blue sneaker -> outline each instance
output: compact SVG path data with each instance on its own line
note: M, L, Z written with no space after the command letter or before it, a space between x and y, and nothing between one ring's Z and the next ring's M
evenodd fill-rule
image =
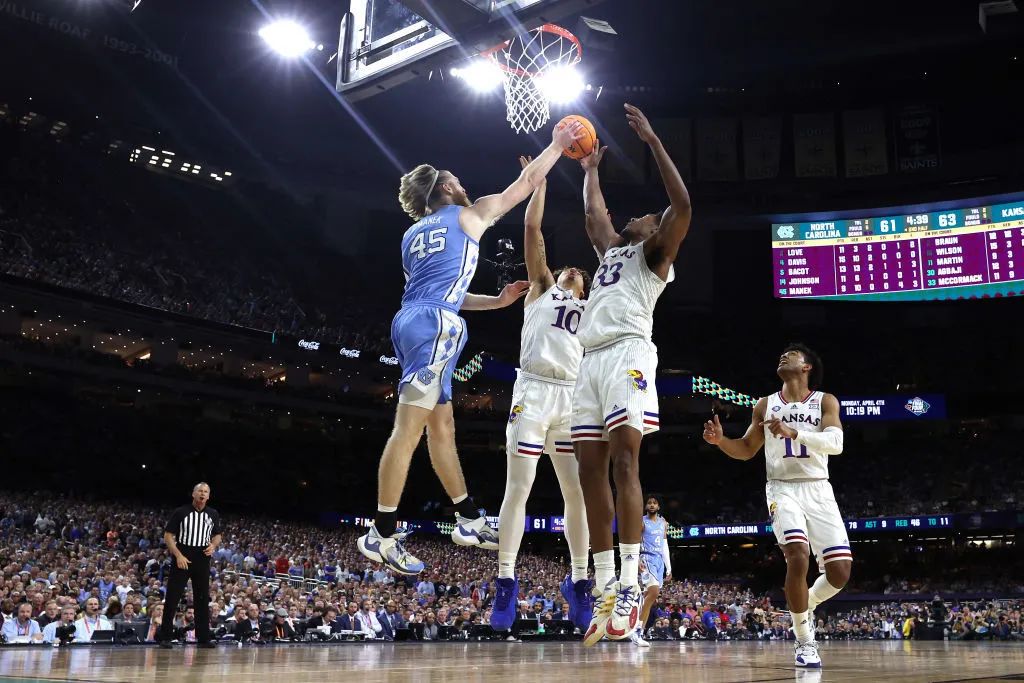
M573 589L575 596L577 615L574 623L582 632L589 627L593 617L594 598L593 591L595 584L594 580L585 579L577 581L573 584Z
M518 579L514 578L498 578L497 583L497 590L495 600L493 605L490 624L492 629L496 631L505 631L511 629L516 617L516 608L519 589Z
M357 546L360 552L370 560L384 564L397 573L405 575L417 575L425 569L425 564L405 550L403 542L410 532L403 531L390 537L381 537L374 524L366 535L360 537L357 541Z

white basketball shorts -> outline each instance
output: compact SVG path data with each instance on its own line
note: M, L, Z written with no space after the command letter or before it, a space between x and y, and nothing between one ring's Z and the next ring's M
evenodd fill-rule
M520 372L514 385L512 405L506 428L506 449L508 454L521 457L536 458L546 452L550 455L572 456L574 452L570 436L570 423L575 382L558 380Z
M811 481L795 481L769 480L766 485L766 498L774 533L780 546L790 543L807 543L822 572L826 563L841 560L852 560L853 556L845 524L840 513L830 482L824 479Z
M594 440L607 441L610 432L622 426L630 426L646 435L659 429L659 406L655 381L658 359L656 347L648 341L639 338L624 340L594 351L587 351L582 361L573 400L572 442Z

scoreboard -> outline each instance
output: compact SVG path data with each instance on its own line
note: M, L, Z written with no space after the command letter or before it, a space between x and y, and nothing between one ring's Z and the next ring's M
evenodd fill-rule
M924 300L978 298L1024 295L1024 201L931 212L921 212L862 218L772 224L773 285L775 298L803 298L833 300Z

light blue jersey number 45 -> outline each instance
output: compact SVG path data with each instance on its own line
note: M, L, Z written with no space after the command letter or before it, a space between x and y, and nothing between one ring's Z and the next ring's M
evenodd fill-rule
M417 234L410 246L410 254L415 254L417 259L421 259L428 255L444 250L446 243L446 235L448 227L431 230L428 234L423 232Z

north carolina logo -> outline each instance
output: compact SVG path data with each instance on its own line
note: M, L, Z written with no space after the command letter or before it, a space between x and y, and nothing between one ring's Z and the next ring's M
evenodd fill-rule
M792 239L795 235L795 231L794 226L790 225L783 225L778 228L777 233L779 238L784 239Z
M513 424L517 419L524 411L525 409L523 405L514 405L511 410L509 418L509 424Z
M774 522L774 518L777 511L777 502L769 502L769 513L770 517Z
M421 384L428 385L435 379L436 375L433 371L428 368L424 368L417 372L417 378Z
M632 386L634 390L638 390L642 392L647 392L647 382L642 372L634 369L635 370L627 370L627 374L632 380Z

